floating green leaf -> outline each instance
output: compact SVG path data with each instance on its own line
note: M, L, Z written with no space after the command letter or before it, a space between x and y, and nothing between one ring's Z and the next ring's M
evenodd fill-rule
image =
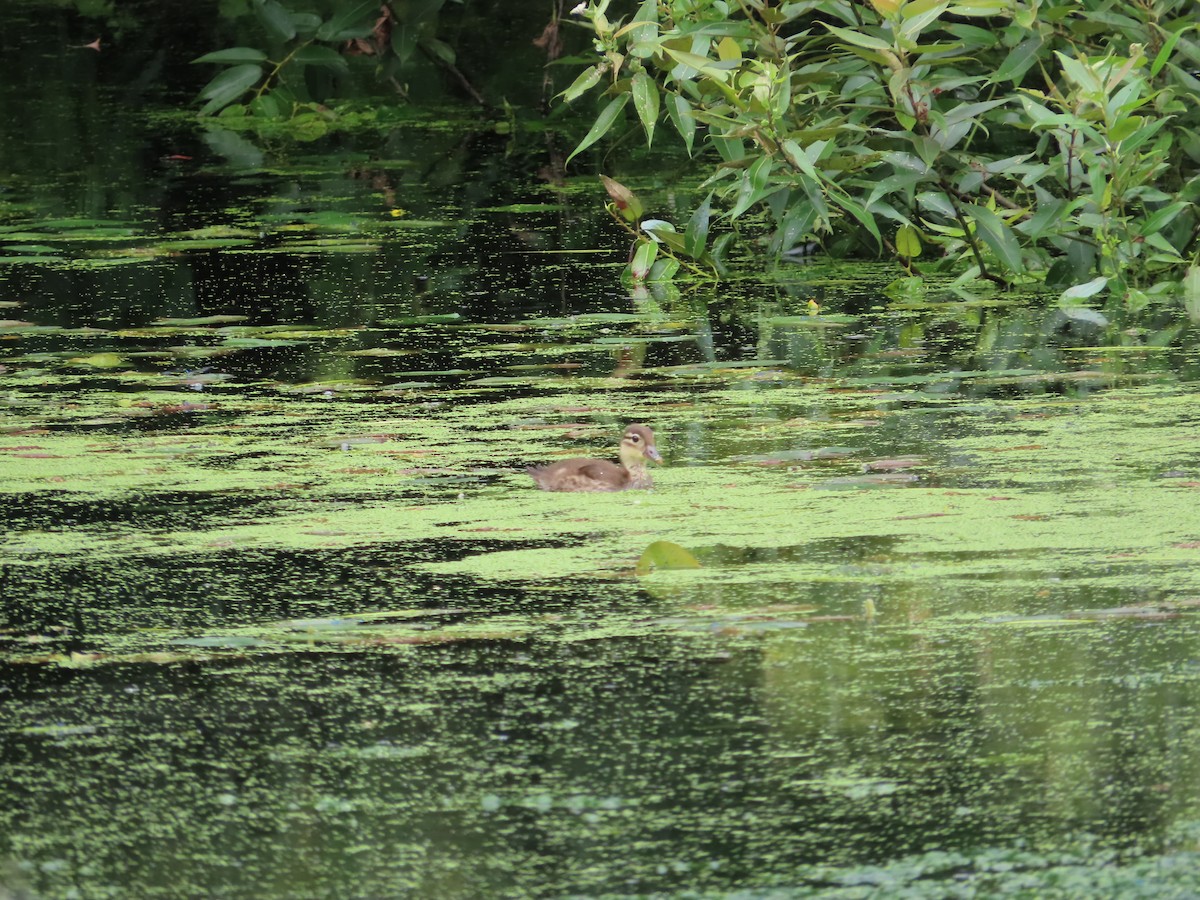
M660 540L649 545L640 557L635 569L635 573L640 576L646 575L655 569L692 569L701 568L701 564L691 552L679 545L670 541Z

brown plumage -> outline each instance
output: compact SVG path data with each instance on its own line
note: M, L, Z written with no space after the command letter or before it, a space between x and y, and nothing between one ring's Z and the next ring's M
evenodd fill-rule
M526 470L543 491L610 492L652 487L652 479L646 467L646 461L662 462L656 446L654 433L649 427L642 425L630 425L625 432L620 445L620 465L606 460L582 458L569 459L538 467L531 467Z

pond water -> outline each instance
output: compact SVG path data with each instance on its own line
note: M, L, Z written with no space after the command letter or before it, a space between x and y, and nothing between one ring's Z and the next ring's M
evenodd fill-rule
M1200 575L1200 363L1192 324L1168 300L1144 310L1062 310L1045 298L913 286L885 264L818 261L710 287L623 289L623 238L605 219L595 178L537 179L539 137L515 140L454 112L312 145L260 148L246 137L107 105L119 170L74 161L9 178L0 223L0 820L0 897L516 897L658 895L708 897L1195 896L1200 890ZM575 454L613 456L624 423L652 424L665 459L651 492L568 494L538 492L523 467ZM685 547L700 567L634 569L656 541ZM670 173L624 178L671 211ZM6 159L31 146L8 136Z

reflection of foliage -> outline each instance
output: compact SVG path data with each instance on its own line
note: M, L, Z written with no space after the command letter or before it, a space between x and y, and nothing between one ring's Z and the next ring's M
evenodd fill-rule
M267 119L305 119L320 108L307 100L309 93L306 76L310 69L322 69L337 73L349 71L345 58L331 46L362 39L371 34L373 26L369 18L376 9L374 0L360 1L341 9L326 21L313 14L294 12L274 0L256 0L254 10L270 41L283 51L274 59L262 49L246 47L229 48L204 55L195 62L227 65L200 93L206 102L200 112L250 115ZM232 106L251 92L250 102Z
M628 21L608 18L609 0L594 0L577 8L593 31L600 58L563 93L569 102L599 86L608 98L576 153L598 142L632 107L650 143L665 116L691 153L702 134L721 159L709 181L731 221L764 208L772 220L771 253L781 257L816 239L834 251L883 250L913 273L915 260L936 251L946 269L1003 283L1043 280L1075 304L1106 290L1135 307L1174 290L1196 256L1199 222L1193 205L1200 189L1194 93L1198 85L1188 66L1200 56L1189 3L1085 2L1010 3L873 0L871 5L834 0L775 5L752 0L739 4L643 2Z
M369 57L377 60L376 74L405 95L406 89L399 79L421 54L452 73L458 82L478 103L483 100L455 67L455 50L435 35L438 17L445 0L426 0L420 3L381 3L377 0L338 0L327 18L308 12L299 12L275 0L253 0L253 10L270 47L233 47L206 54L195 61L226 66L201 92L202 114L220 114L226 118L242 118L262 127L281 126L295 137L311 139L325 134L332 113L319 102L333 87L328 84L317 89L321 76L347 76L351 71L348 57Z

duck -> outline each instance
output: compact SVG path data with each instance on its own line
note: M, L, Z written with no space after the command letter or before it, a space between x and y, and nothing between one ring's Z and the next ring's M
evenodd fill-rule
M663 459L657 449L653 430L646 425L634 424L626 428L619 449L620 464L606 460L585 458L573 458L538 467L528 467L526 471L541 490L579 492L612 492L636 489L649 489L654 484L646 466L647 459L660 464Z

